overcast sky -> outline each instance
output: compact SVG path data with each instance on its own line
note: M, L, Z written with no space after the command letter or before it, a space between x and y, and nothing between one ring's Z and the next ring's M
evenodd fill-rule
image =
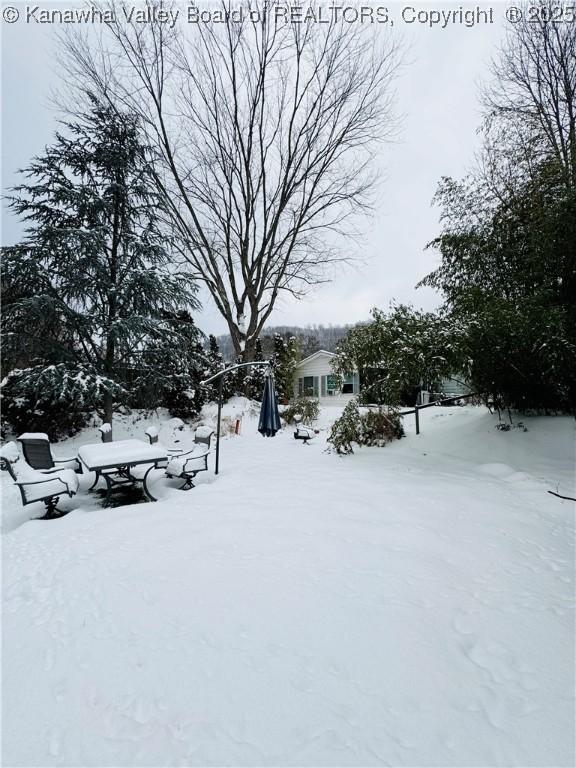
M363 223L364 236L362 240L363 263L338 272L331 283L320 286L303 301L285 300L278 305L270 324L341 324L366 319L372 306L385 308L394 299L429 309L436 307L440 298L430 289L415 289L415 283L434 267L435 255L423 248L439 231L439 211L430 204L441 176L462 177L471 165L478 142L477 130L480 122L478 84L487 74L487 66L506 30L504 3L476 4L409 2L387 4L396 21L392 33L401 36L408 48L407 63L397 83L397 109L403 115L401 139L382 150L382 164L385 169L376 209ZM17 182L17 169L23 167L51 141L58 115L50 104L50 89L55 83L53 26L24 22L25 3L10 3L22 14L16 23L0 22L2 50L2 184L4 189ZM415 7L416 11L471 9L493 9L494 24L471 26L451 24L445 29L401 22L402 9ZM207 296L198 323L205 332L223 333L226 329ZM21 224L3 209L3 245L17 241L21 233ZM74 2L56 2L40 6L47 8L71 8Z

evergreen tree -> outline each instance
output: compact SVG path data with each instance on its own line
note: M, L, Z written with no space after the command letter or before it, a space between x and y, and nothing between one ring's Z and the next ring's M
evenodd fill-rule
M218 342L216 338L213 334L210 334L208 338L208 348L207 352L208 368L208 375L211 376L222 370L225 366L224 360L219 348Z
M163 336L147 345L138 366L139 375L134 384L132 401L136 405L152 408L163 406L168 408L172 416L183 418L191 418L196 417L207 398L206 389L200 386L202 380L209 376L209 360L203 345L202 334L196 326L189 312L180 311L176 313L165 313L169 331ZM174 345L174 338L178 343Z
M210 334L207 354L208 362L208 370L207 377L210 377L234 364L241 362L241 358L236 358L233 363L227 363L222 354L217 339L214 335ZM241 394L244 382L245 370L241 369L227 375L222 382L222 393L224 402L236 394ZM205 387L205 396L208 401L218 401L219 395L219 379Z
M196 307L195 287L189 275L175 272L170 260L169 243L158 222L159 202L153 190L151 162L147 148L141 143L137 121L131 115L119 113L93 100L87 112L73 122L65 123L65 130L25 172L28 181L17 188L9 206L29 224L24 241L3 249L5 305L4 330L8 336L11 356L19 345L32 356L46 363L66 361L69 366L82 365L112 381L120 381L122 368L130 367L141 354L145 344L170 332L174 350L180 346L179 330L166 321L166 313ZM104 396L103 418L111 422L115 395L111 388Z
M287 402L293 397L294 391L294 380L296 367L299 357L299 347L296 338L290 335L286 338L279 334L275 334L274 339L274 352L272 360L272 366L275 378L275 384L278 395L282 401Z
M122 398L127 394L117 383L81 366L77 366L72 369L65 363L54 365L41 365L23 369L15 369L6 376L1 385L3 418L7 420L15 433L26 432L46 432L52 441L60 437L73 435L86 424L89 412L101 405L106 395L111 392L116 398Z
M244 385L244 391L247 397L254 400L261 400L262 396L266 371L265 365L247 368L248 372L245 376ZM263 362L264 360L261 341L258 339L255 345L255 349L253 357L253 361L258 362Z

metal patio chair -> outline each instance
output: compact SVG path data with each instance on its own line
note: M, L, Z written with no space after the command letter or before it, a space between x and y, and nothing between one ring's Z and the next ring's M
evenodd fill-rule
M82 467L80 461L76 458L57 459L53 456L49 439L45 433L24 433L16 439L21 443L24 457L28 465L35 470L66 469L71 469L77 473L82 473Z
M37 502L44 502L46 509L43 519L51 519L63 516L66 512L58 509L57 505L60 497L65 496L72 498L78 490L79 484L76 473L71 469L56 469L45 471L36 470L29 466L19 453L15 442L10 442L0 450L0 468L9 472L20 492L23 506Z

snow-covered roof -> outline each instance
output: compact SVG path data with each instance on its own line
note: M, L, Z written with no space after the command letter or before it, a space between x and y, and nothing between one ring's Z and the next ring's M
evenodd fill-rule
M335 353L324 350L318 350L318 351L310 355L299 362L296 367L299 367L311 361L320 356L327 356L331 358L336 357Z

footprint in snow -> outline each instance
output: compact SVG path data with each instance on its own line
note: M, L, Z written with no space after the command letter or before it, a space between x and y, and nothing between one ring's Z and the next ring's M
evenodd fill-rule
M54 652L50 647L45 654L45 659L44 668L46 672L51 671L54 665Z
M49 754L53 757L59 757L61 750L61 733L56 729L52 729L49 736L49 746L48 744Z

